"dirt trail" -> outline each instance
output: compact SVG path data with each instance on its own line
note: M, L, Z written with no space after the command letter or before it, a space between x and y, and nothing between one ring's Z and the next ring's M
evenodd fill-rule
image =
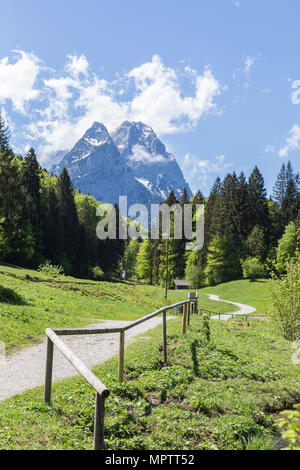
M4 362L0 362L0 401L20 393L37 386L43 385L44 381L46 349L46 341L38 345L26 348L8 357ZM65 336L64 341L70 348L87 366L91 367L102 363L117 354L119 341L119 333L114 334L81 336ZM54 350L53 381L77 375L79 374L73 367L55 347ZM160 317L154 317L148 321L137 326L126 332L126 346L136 340L135 337L148 331L161 324L162 320ZM125 326L131 323L130 321L120 321L108 320L100 323L88 326L91 328L97 328L102 327L107 328L121 326Z
M232 318L232 315L238 316L239 315L246 315L252 313L253 313L257 310L251 306L234 302L221 299L220 299L218 295L214 295L210 294L209 299L213 301L219 301L231 304L236 306L240 308L239 312L235 312L228 314L222 314L220 317L221 320L225 320L226 321L231 318ZM212 319L219 319L219 316L213 316Z

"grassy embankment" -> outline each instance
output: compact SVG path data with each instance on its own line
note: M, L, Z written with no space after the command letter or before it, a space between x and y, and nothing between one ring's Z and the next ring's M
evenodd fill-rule
M185 338L181 333L180 318L168 321L168 367L163 367L161 363L161 327L148 332L146 337L130 346L126 351L126 363L127 381L121 385L117 381L117 359L111 359L94 371L111 390L106 406L105 435L107 449L271 449L274 445L274 417L280 410L300 401L299 365L293 365L291 359L291 344L278 336L270 322L250 320L250 328L243 328L231 322L211 321L211 342L207 343L202 334L200 318L195 316ZM53 406L45 407L42 403L42 388L38 388L0 404L0 449L87 449L92 447L94 393L82 379L77 377L54 384ZM245 280L206 290L225 297L225 288L232 292L232 300L246 303L245 297L251 298L251 290L255 291L256 301L251 304L257 308L260 314L264 313L263 298L266 306L266 285L262 283L250 283ZM218 311L222 304L218 303Z
M102 319L123 320L133 320L162 307L165 303L163 288L125 283L100 282L76 279L71 277L61 277L56 280L51 280L41 273L33 270L1 265L0 270L0 340L4 342L8 353L18 347L33 343L42 338L47 327L78 327L98 322ZM209 301L207 296L203 296L201 302L204 307L224 313L230 312L236 309L230 305ZM170 291L167 304L172 304L187 298L187 291Z
M106 404L105 436L107 449L271 449L274 444L274 414L300 400L299 366L291 363L291 345L276 335L270 322L250 320L250 328L243 329L231 322L212 321L212 339L209 344L202 338L200 317L193 317L193 324L184 338L180 332L180 319L171 320L168 324L168 340L169 364L164 368L161 363L161 327L147 333L147 337L131 345L126 351L126 382L122 384L117 383L117 360L113 359L95 369L96 374L112 390ZM0 404L0 449L87 449L92 448L94 391L79 377L54 384L52 407L44 407L42 401L42 388L38 388Z

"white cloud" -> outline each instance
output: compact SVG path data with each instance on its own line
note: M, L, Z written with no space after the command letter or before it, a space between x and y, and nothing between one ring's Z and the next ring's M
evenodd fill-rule
M278 153L281 158L288 157L288 155L290 151L300 149L300 126L296 125L295 125L290 129L289 133L289 137L287 137L285 146L279 150L279 153Z
M271 89L267 88L265 88L261 90L261 95L266 95L271 93Z
M50 154L59 150L71 148L94 121L103 122L110 131L126 120L141 121L151 126L160 135L164 135L187 131L196 126L200 119L210 113L217 113L215 98L224 90L207 66L201 75L190 67L182 72L194 87L194 95L185 95L180 82L181 73L176 72L174 68L166 66L158 55L154 55L152 60L139 66L109 82L91 71L86 56L67 56L67 63L62 73L43 69L44 75L40 80L40 90L33 89L39 70L39 60L34 56L22 52L19 61L30 61L32 78L30 84L22 83L22 75L18 88L23 90L22 98L14 97L14 103L20 112L25 101L40 97L37 105L31 110L30 121L25 128L26 140L38 148L39 157L43 163L48 159ZM10 93L5 92L6 100ZM6 64L9 59L3 59Z
M11 119L6 111L4 107L2 107L1 112L1 116L4 121L5 125L6 125L10 132L13 132L15 128L13 121Z
M81 74L85 75L85 77L88 73L89 64L85 56L83 55L82 54L79 58L77 55L68 55L67 57L69 61L66 66L66 70L72 75L76 77L77 77Z
M270 145L266 147L265 150L266 153L276 153L276 147L274 145Z
M214 77L210 69L206 68L203 75L197 75L195 86L195 95L192 97L183 97L175 70L164 65L159 56L155 55L151 61L133 69L127 76L134 79L137 92L130 104L130 114L132 120L144 121L151 126L160 134L171 134L176 132L185 130L189 127L193 127L202 116L215 109L214 99L221 91L219 83Z
M0 103L4 104L10 99L15 109L21 113L25 113L25 104L32 100L38 98L39 94L38 90L34 88L40 69L40 60L33 54L27 53L23 51L14 51L17 55L13 63L10 63L8 56L0 60Z
M250 74L251 70L253 67L257 59L254 57L247 56L244 61L244 72L248 75Z
M235 80L239 78L239 76L245 77L245 76L249 78L254 65L259 58L260 57L259 55L255 57L247 55L248 56L244 56L242 60L243 60L242 67L240 68L235 69L233 73L233 79ZM249 87L251 85L248 83L244 84Z
M232 163L226 161L225 155L216 156L214 160L200 160L197 156L187 153L184 158L183 165L183 173L186 178L191 184L192 190L195 191L201 186L203 188L208 188L208 183L211 174L216 173L218 176L227 172L232 165Z
M240 7L240 1L236 0L232 0L232 2L236 7Z
M165 160L165 156L158 154L152 154L146 151L144 147L143 147L138 144L137 144L133 146L132 150L132 154L127 157L129 161L133 163L136 162L141 162L147 164L149 164L161 162Z
M225 155L216 156L215 161L207 160L200 160L197 156L187 153L184 158L183 166L184 170L190 173L195 173L199 172L203 174L212 173L222 173L232 166L232 164L225 161Z

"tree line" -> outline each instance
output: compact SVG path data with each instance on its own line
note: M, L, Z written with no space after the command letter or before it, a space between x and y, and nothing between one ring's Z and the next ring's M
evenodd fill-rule
M109 276L117 272L124 252L124 240L99 240L96 235L97 218L96 213L98 202L91 196L82 194L74 189L67 170L63 169L59 177L50 174L40 166L34 149L29 149L24 157L15 154L10 147L9 138L9 132L0 113L0 259L5 262L28 267L36 268L47 260L56 265L62 265L65 273L79 277L90 277Z
M217 178L208 197L204 198L200 191L190 200L185 190L178 201L172 191L165 202L170 205L176 203L183 204L204 204L205 224L204 247L198 251L185 251L185 239L179 240L171 238L168 244L165 240L146 240L141 243L132 239L126 246L123 261L123 266L128 278L145 279L151 283L164 285L166 278L166 259L168 254L168 285L172 288L174 279L187 279L197 288L207 285L212 285L245 277L252 279L272 274L279 275L284 274L288 261L295 256L300 240L300 177L294 171L290 162L283 164L274 185L272 196L268 198L263 177L256 165L248 179L242 172L239 176L234 172L227 175L223 180Z
M294 171L290 162L283 164L274 186L272 197L267 197L263 176L256 166L248 178L243 174L230 173L223 180L217 178L207 199L199 191L190 199L185 189L178 200L172 190L165 202L170 206L178 202L184 208L184 204L191 204L195 223L197 204L204 204L205 218L205 228L204 247L199 251L186 251L184 235L179 241L172 236L168 242L160 237L156 240L149 239L115 240L99 240L96 235L96 228L99 218L96 214L98 202L92 197L75 190L67 170L63 170L58 178L40 167L35 151L30 148L23 158L12 151L9 141L9 133L0 113L0 259L5 262L36 268L47 260L54 264L63 266L65 273L80 277L124 277L128 279L139 279L152 284L161 285L165 283L167 274L166 267L168 257L168 285L172 288L174 278L191 280L195 288L207 284L211 285L244 277L256 277L265 274L265 267L274 272L284 273L286 263L297 249L300 223L300 177Z

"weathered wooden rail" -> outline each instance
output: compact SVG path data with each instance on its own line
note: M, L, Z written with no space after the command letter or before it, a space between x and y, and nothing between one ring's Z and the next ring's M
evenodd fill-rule
M94 389L96 393L94 429L94 450L100 450L104 449L104 424L105 400L110 394L109 390L69 348L60 338L60 336L119 333L119 351L118 378L119 382L124 380L125 350L125 333L132 328L161 314L163 315L162 327L163 351L163 363L167 365L167 311L183 306L182 331L184 335L186 332L186 326L190 324L190 314L197 312L198 295L192 293L187 300L168 306L163 307L158 310L135 321L124 327L112 328L98 328L46 329L47 341L47 349L45 379L44 396L44 403L50 406L51 400L53 357L54 344L83 377Z
M125 361L125 335L127 331L149 320L158 315L162 314L163 363L167 366L167 312L176 308L183 307L182 324L182 333L186 334L186 329L190 322L191 315L198 313L198 293L189 293L188 300L182 301L172 305L166 306L129 324L125 327L109 328L92 328L52 329L46 329L47 341L47 349L45 379L44 396L44 403L50 406L51 402L52 376L54 344L66 358L90 385L96 391L94 422L94 450L100 450L104 449L104 427L105 401L111 392L108 389L91 371L67 346L60 337L62 336L79 335L104 334L119 333L118 379L121 383L124 379ZM223 314L200 308L199 311L201 315L206 312L212 315L218 315L220 320ZM232 318L237 315L232 313Z

